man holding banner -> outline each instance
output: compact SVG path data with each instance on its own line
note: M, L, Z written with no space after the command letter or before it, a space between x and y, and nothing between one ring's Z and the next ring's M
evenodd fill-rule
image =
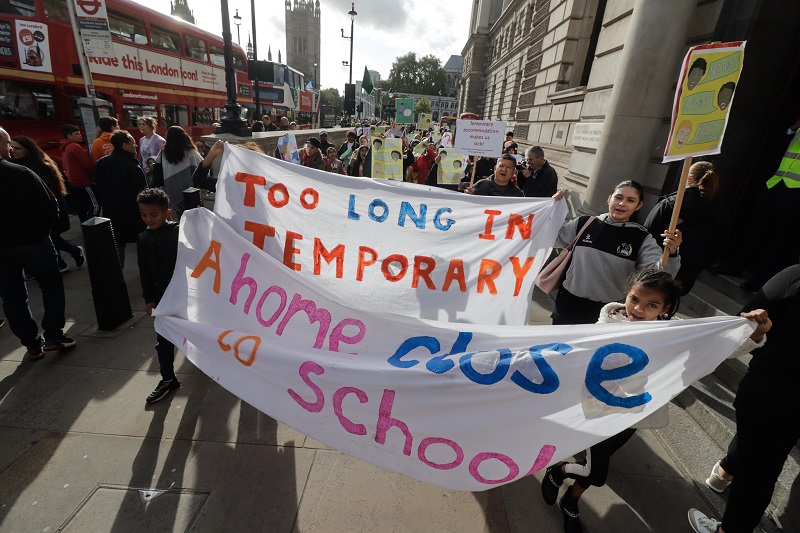
M516 172L516 160L512 155L504 154L497 161L494 173L490 176L475 183L466 189L466 193L482 196L491 196L520 197L524 196L523 192L515 185L510 181Z

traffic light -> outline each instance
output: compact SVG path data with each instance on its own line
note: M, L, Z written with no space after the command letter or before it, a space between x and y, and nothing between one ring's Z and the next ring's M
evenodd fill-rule
M359 113L363 112L363 102L359 102L357 106L357 110Z
M344 110L346 115L355 115L355 84L345 84Z

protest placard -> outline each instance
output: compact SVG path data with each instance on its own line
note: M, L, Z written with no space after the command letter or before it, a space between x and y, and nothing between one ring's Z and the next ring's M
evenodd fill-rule
M306 277L265 254L211 212L197 208L183 213L177 262L169 287L154 312L156 331L174 343L209 378L264 413L329 446L380 467L454 490L482 491L517 480L598 443L652 414L693 382L712 372L753 330L752 323L738 316L689 320L539 327L455 324L383 313L383 306L362 302L350 307ZM609 370L607 362L623 357L631 363ZM292 257L299 238L286 251Z
M719 154L735 91L743 64L745 41L725 43L715 43L692 47L684 58L675 95L670 132L664 152L663 162L683 160L683 165L677 188L677 195L667 233L674 234L676 229L693 156ZM663 266L667 263L669 254L665 247L661 262Z
M414 122L414 98L397 98L395 101L396 110L395 121L398 124L410 124Z
M396 138L385 138L375 137L372 141L371 163L372 167L371 172L371 178L403 181L402 169L402 139Z
M424 131L426 131L430 128L432 120L432 113L419 113L419 128Z
M437 183L442 184L458 184L463 174L462 162L463 157L457 154L451 149L447 149L441 148L438 153L440 160L438 166Z
M718 154L721 147L736 88L743 64L745 41L701 45L693 47L687 52L682 65L674 100L670 132L664 155L663 162L681 160L687 157Z
M301 163L298 150L296 138L294 135L286 135L279 137L277 144L278 152L283 160L289 162L297 164Z
M454 147L457 153L468 155L490 157L496 157L502 154L502 149L505 138L506 123L502 121L487 121L463 119L456 120Z
M528 323L533 281L547 257L568 210L564 202L555 202L551 199L481 197L387 180L357 179L293 165L244 149L226 145L220 169L214 209L234 230L301 275L307 276L348 302L407 315L459 322L523 324Z

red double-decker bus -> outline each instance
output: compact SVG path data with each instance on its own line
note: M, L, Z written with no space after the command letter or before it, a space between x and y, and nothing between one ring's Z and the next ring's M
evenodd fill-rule
M211 125L221 119L227 99L222 38L181 20L152 10L129 0L105 0L113 49L104 56L86 57L96 96L110 102L112 115L119 119L121 127L138 136L137 120L141 115L157 118L161 134L171 125L181 125L194 138L211 133ZM35 139L51 156L60 161L59 145L61 125L67 123L82 125L78 99L87 96L73 31L66 0L0 0L0 124L12 135L27 135ZM251 102L252 85L247 76L247 63L244 51L234 43L233 51L238 97L243 105ZM88 0L77 4L93 9L96 3ZM86 132L89 142L95 137L95 132Z

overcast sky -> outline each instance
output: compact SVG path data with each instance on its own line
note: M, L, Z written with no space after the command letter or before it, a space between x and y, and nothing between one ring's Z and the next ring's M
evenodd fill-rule
M365 64L369 70L377 70L383 79L387 78L395 57L414 51L419 58L430 53L438 57L443 66L451 55L460 55L468 36L470 3L459 0L424 1L420 0L362 0L355 2L355 9L358 14L355 18L353 61L353 81L361 80ZM341 37L341 27L349 36L351 2L347 0L320 0L321 20L321 67L318 81L323 88L336 87L343 95L344 85L348 81L349 71L341 62L349 60L349 40ZM286 56L284 0L255 0L259 59L266 59L267 48L271 47L274 62L280 49L285 63ZM220 35L222 31L220 0L187 0L199 27ZM242 48L245 48L251 29L250 0L228 0L231 18L237 9L243 20L240 27ZM169 14L169 0L134 0L153 9ZM231 20L231 32L236 42L236 27Z

